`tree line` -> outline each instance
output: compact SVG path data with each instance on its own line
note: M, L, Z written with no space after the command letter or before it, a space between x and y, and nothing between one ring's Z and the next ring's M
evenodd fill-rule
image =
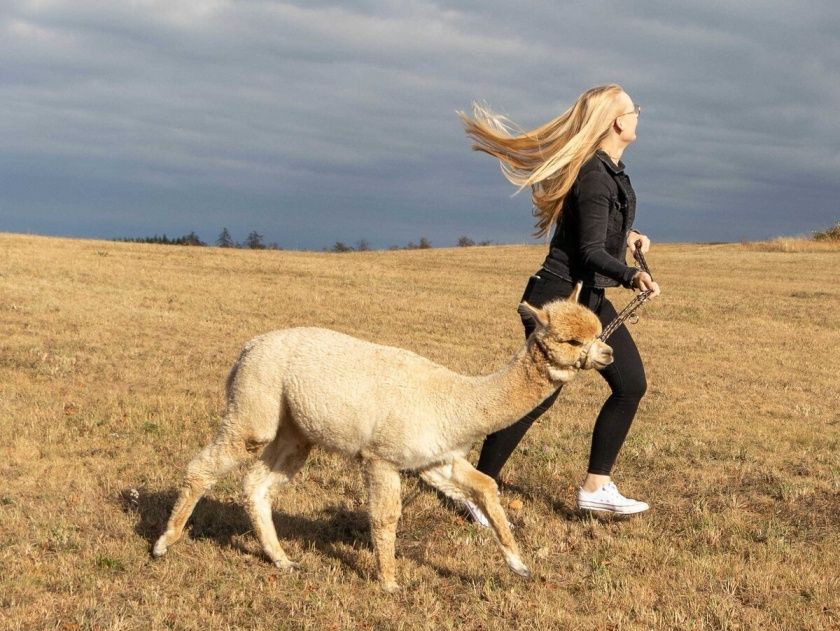
M342 241L338 241L331 247L326 250L339 253L358 251L367 251L371 249L367 240L362 239L353 246ZM414 249L428 249L434 247L427 237L421 237L418 242L411 241L406 246L393 245L388 247L387 250ZM493 241L487 240L477 242L467 236L461 236L455 244L459 247L486 246L495 244Z
M276 243L264 243L263 236L256 231L251 231L243 242L238 242L234 240L229 230L225 226L215 241L215 246L222 248L261 249L278 250L283 249ZM118 238L113 240L124 242L206 247L208 243L202 240L194 230L182 236L171 238L165 234L146 237ZM326 251L339 253L369 251L373 249L365 238L352 245L342 241L337 241L330 247L324 249ZM390 250L409 249L428 249L433 247L429 239L423 235L416 244L413 240L404 246L393 245L386 248ZM477 242L467 236L460 236L456 243L457 247L489 246L495 243L487 240Z
M251 231L243 242L238 242L234 240L229 230L225 227L215 241L215 246L222 248L265 249L279 250L283 249L275 242L265 244L263 236L256 231ZM118 238L113 240L124 242L160 244L166 245L207 246L206 242L201 239L194 230L180 237L170 238L165 234L148 237L126 238Z

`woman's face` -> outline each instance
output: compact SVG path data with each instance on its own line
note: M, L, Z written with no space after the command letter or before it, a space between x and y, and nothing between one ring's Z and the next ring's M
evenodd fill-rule
M622 92L618 97L618 102L620 106L617 110L622 113L616 119L616 126L621 140L629 144L635 141L639 114L639 109L628 94Z

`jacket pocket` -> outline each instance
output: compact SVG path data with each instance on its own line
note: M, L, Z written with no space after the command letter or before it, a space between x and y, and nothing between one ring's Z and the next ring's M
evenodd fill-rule
M552 300L567 298L571 293L573 286L570 282L544 271L540 271L530 277L526 285L521 301L525 301L536 307L541 307Z
M544 279L539 274L531 275L528 280L522 296L519 302L527 302L533 305L532 298L536 290L539 294L538 289L539 285L544 284Z

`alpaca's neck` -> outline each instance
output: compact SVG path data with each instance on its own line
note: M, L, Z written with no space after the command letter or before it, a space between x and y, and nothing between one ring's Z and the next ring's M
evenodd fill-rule
M516 422L554 392L557 386L551 383L545 375L545 358L538 349L527 343L511 360L508 364L498 371L489 375L473 378L466 387L463 400L470 403L464 407L469 411L469 416L463 419L465 425L463 429L469 431L479 437L502 429Z

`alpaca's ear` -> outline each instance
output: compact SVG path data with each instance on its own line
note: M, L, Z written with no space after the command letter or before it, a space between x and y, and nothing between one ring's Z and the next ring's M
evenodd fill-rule
M549 317L547 312L543 309L534 307L523 300L518 307L518 312L523 319L530 319L540 326L544 327L549 324Z
M580 295L582 288L582 282L578 281L575 285L572 291L567 300L574 303L578 303Z

